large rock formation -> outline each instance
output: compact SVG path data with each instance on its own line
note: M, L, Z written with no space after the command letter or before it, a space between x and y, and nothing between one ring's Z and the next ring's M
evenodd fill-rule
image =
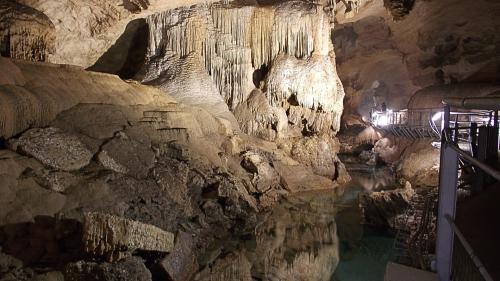
M17 1L11 0L5 0L0 3L0 55L14 58L35 61L45 61L49 55L55 51L55 28L52 22L46 15L39 11L30 7L21 4Z
M43 64L36 64L20 61L13 61L0 57L0 68L2 72L2 79L0 83L0 133L0 137L6 139L18 134L29 128L47 126L60 113L80 103L112 104L121 105L157 104L175 103L175 101L156 89L134 83L125 83L116 76L101 73L85 72L82 68L61 65Z
M114 75L88 72L76 67L65 67L42 63L30 63L2 59L2 67L8 70L0 88L0 98L6 102L1 121L2 136L5 140L0 155L0 188L2 192L0 218L0 244L2 251L23 261L24 265L18 273L8 271L15 276L42 265L52 268L65 268L64 275L71 280L85 280L93 276L101 280L115 276L133 276L138 271L147 281L147 274L142 274L145 264L161 264L168 275L185 276L171 264L178 260L188 263L190 275L207 266L207 262L198 264L192 261L211 254L209 247L213 242L240 231L247 233L256 227L258 211L267 209L288 193L312 189L333 189L340 178L334 142L328 144L329 157L323 157L329 168L321 177L313 160L321 155L317 150L308 157L311 147L295 148L295 157L289 149L279 148L277 144L235 132L227 119L220 118L203 109L178 103L167 94L151 87L124 82ZM184 250L177 250L165 257L173 238L166 233L185 232L194 237L190 248L192 256L175 258ZM142 255L146 250L146 261L126 256ZM111 263L94 262L104 258L119 262ZM215 256L209 263L225 264ZM123 271L123 266L130 263L130 270ZM87 212L100 214L96 216L82 215ZM162 232L166 238L156 239ZM299 164L292 156L304 162ZM304 253L301 262L308 257ZM28 238L32 243L24 243Z
M302 1L288 1L265 6L230 4L199 5L188 8L171 10L145 18L149 29L149 44L144 68L135 76L147 84L155 85L165 90L181 101L207 108L212 112L226 115L224 101L231 110L235 110L236 116L245 132L272 140L281 137L295 136L303 134L333 134L339 129L344 95L342 85L336 74L334 53L329 37L331 26L328 13L323 5Z
M76 1L66 0L58 1L36 0L17 0L18 3L34 8L49 18L55 28L55 35L57 39L54 46L54 51L44 60L53 63L78 65L86 68L91 66L109 49L116 44L121 35L127 31L127 25L135 19L141 18L149 14L186 5L210 2L203 0L176 0L172 1L152 0L104 0ZM127 41L132 39L122 38ZM123 51L128 53L128 48Z
M159 279L190 280L195 276L200 280L250 280L255 276L275 276L290 280L328 280L338 261L336 226L331 219L320 218L318 223L309 221L306 214L287 215L288 210L259 228L258 254L268 260L260 260L221 242L234 235L247 235L255 230L259 222L257 213L270 208L284 196L294 192L335 188L349 178L337 155L339 145L333 138L339 129L344 91L337 74L330 34L333 27L333 1L258 1L238 2L134 0L79 1L22 0L9 3L11 23L2 26L10 37L19 25L18 19L33 18L30 28L9 39L9 51L1 54L11 57L52 62L40 63L0 58L0 188L2 194L0 216L0 246L9 264L21 259L23 263L1 271L21 280L42 276L41 267L60 270L53 276L70 280L144 280ZM32 57L14 55L31 49ZM75 66L51 64L64 63L88 67L91 72ZM35 32L43 37L30 38ZM290 227L280 224L285 219Z
M500 60L497 47L500 41L497 30L500 26L496 16L500 10L500 2L484 0L472 2L464 0L456 1L449 0L439 1L416 1L387 0L383 1L359 1L358 13L346 18L339 12L336 19L340 22L335 27L333 38L336 50L339 74L346 90L346 110L355 114L358 113L366 117L375 97L379 103L386 101L388 107L396 109L405 108L410 97L416 90L430 86L465 82L498 83L500 75L498 69Z

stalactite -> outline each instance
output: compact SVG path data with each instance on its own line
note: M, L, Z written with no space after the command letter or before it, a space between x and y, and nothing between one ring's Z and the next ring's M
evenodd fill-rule
M314 50L314 39L316 15L316 6L308 4L305 12L293 10L292 16L289 12L291 8L291 4L285 3L277 8L246 6L242 7L224 4L214 4L206 7L196 7L189 10L173 10L150 16L146 19L150 29L150 36L149 57L159 56L168 51L174 52L182 57L197 50L202 55L206 69L213 79L219 91L232 109L243 101L247 95L249 81L254 69L268 64L281 53L289 54L299 58L309 57Z
M206 71L214 82L218 91L231 110L235 110L237 106L246 100L255 87L253 79L254 72L264 66L272 68L266 81L266 92L270 105L275 108L289 108L288 100L294 96L300 107L318 112L314 117L316 121L307 125L327 130L332 127L333 113L342 109L343 92L339 88L336 82L337 76L334 63L328 55L332 48L329 38L331 25L326 20L324 6L333 6L334 0L321 1L285 1L272 6L240 6L236 4L216 3L172 10L150 16L147 20L150 30L150 41L148 55L151 64L158 63L167 63L166 67L158 66L162 70L168 67L169 60L160 59L168 54L182 58L195 53L200 56ZM161 71L156 70L156 76L161 75ZM148 80L152 74L147 74Z

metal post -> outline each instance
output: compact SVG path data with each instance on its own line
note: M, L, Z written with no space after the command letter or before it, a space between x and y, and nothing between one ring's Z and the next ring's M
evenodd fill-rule
M437 237L436 252L437 268L439 279L441 281L447 281L451 280L452 266L452 257L453 251L454 233L452 227L447 221L446 217L448 216L453 219L455 218L458 172L458 155L447 143L444 139L441 146L440 176L439 185L439 198L438 221Z
M492 153L493 153L495 157L495 161L499 160L498 159L498 155L497 151L500 149L499 144L499 112L496 110L494 114L494 136L492 141L494 141L494 144L491 144L496 147L493 150L492 148Z
M457 115L455 115L454 133L454 141L457 145L458 144L459 132L458 113Z
M486 161L488 154L488 131L489 131L487 126L480 126L479 129L478 139L477 154L477 159L482 162L486 162ZM481 191L485 185L486 175L481 169L477 169L476 175L475 190L477 192Z
M443 135L442 141L445 140L446 140L446 136L450 136L451 135L449 130L450 128L450 107L449 105L445 105L443 114L442 123L442 128L443 132L442 137Z
M470 127L470 131L469 138L471 145L471 153L473 157L477 158L477 123L473 122L472 122Z

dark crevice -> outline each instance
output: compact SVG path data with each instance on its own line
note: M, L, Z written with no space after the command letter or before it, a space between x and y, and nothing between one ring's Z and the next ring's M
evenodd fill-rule
M149 38L149 29L145 19L137 19L130 22L127 26L124 32L112 47L105 52L97 61L94 65L87 69L91 71L102 72L116 74L123 79L132 79L141 69L145 63Z
M260 88L261 84L261 83L266 77L269 71L268 65L264 64L259 67L261 68L256 69L253 74L253 82L256 88Z

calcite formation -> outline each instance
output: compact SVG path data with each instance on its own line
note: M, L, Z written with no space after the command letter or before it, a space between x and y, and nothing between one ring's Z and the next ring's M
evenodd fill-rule
M60 113L82 103L129 105L149 104L164 105L175 102L174 100L155 88L133 83L127 83L113 75L99 73L87 72L78 67L18 61L14 61L4 58L0 58L0 113L0 138L6 139L18 134L32 127L46 127Z
M0 2L0 51L1 55L13 58L35 61L45 61L50 53L55 52L55 27L47 16L41 12L37 10L19 3L13 0L5 0Z
M119 259L121 252L139 250L161 252L169 252L173 247L174 235L157 227L111 215L100 213L91 213L84 214L83 233L83 237L84 247L86 252L94 255L101 256L105 255L110 260Z
M306 1L287 1L266 6L229 4L219 3L165 11L146 18L150 36L145 68L137 78L146 83L153 84L165 89L175 97L180 96L185 100L187 96L199 97L195 104L220 104L220 95L232 111L249 99L250 93L257 88L263 90L270 108L280 109L290 122L292 127L303 128L305 132L318 133L338 132L344 91L336 73L333 47L329 38L331 29L330 15L325 5ZM274 121L262 119L261 123L250 126L236 116L248 133L254 133L273 126ZM192 73L196 73L197 80L192 78L188 80L182 77L193 77ZM269 139L277 138L276 134Z

